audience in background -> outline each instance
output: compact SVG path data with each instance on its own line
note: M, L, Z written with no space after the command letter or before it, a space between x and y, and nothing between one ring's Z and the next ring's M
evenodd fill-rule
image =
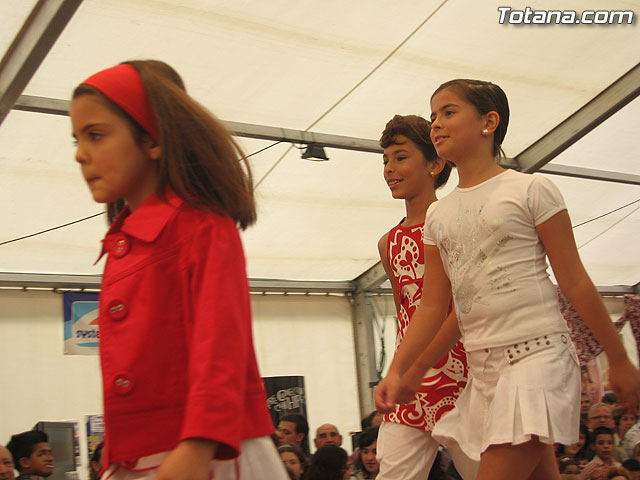
M595 404L601 396L599 388L596 384L592 379L588 369L586 365L581 366L582 391L586 393L589 397L591 404Z
M278 451L287 471L290 472L290 476L296 480L300 480L303 478L308 466L308 461L306 456L300 447L296 445L285 444L278 447Z
M640 422L638 422L629 429L625 434L624 438L622 442L622 448L624 449L624 453L626 453L626 458L630 459L635 458L633 452L636 445L640 444Z
M368 479L375 479L379 471L379 464L376 458L377 450L377 440L379 427L370 427L360 433L357 440L359 449L357 458L354 464L355 479L359 480Z
M317 450L311 459L311 463L307 474L305 475L304 480L346 480L352 477L352 473L348 463L348 456L346 451L340 447L333 445L326 445Z
M281 417L276 430L277 438L278 436L279 445L290 444L299 446L308 457L310 455L307 436L308 437L309 428L307 420L302 414L294 413L290 413Z
M613 411L614 411L621 406L620 405L618 399L616 395L613 391L608 391L602 396L601 400L601 403L604 403L609 405Z
M589 422L587 425L591 431L592 431L598 427L606 427L612 429L616 428L613 419L613 412L611 408L608 404L602 403L596 403L590 408L589 413Z
M634 459L625 460L622 464L622 467L626 469L630 474L632 480L640 480L640 462Z
M581 415L587 422L580 422L579 442L572 445L557 445L556 453L562 479L593 480L640 480L640 424L636 410L620 406L613 410L611 406L618 404L614 394L606 394L599 403L592 403L589 395L584 391L581 400ZM344 439L334 424L323 424L316 429L314 443L317 451L309 461L308 440L309 427L305 417L298 413L283 415L272 437L290 478L294 480L355 480L374 479L378 476L379 464L376 458L378 430L382 417L375 409L360 420L364 430L354 436L354 454L350 458L341 446ZM13 435L6 447L0 446L0 480L28 480L48 477L53 473L54 460L46 433L33 430ZM445 449L439 453L441 461L435 461L427 480L455 480L460 478ZM89 464L89 480L100 480L102 443L96 447ZM14 468L18 470L19 476L15 477Z
M54 466L54 458L48 442L48 437L46 433L35 430L13 435L7 446L13 457L15 466L20 474L17 480L30 480L33 476L48 477L52 474Z
M103 444L101 441L96 447L91 457L89 464L89 468L90 480L99 480L101 477L101 472L103 468L102 461L102 456Z
M569 457L565 457L558 460L560 473L565 475L570 474L579 474L581 470L580 466L575 459Z
M632 458L640 462L640 442L634 446L632 453Z
M579 441L572 445L559 445L556 452L559 460L572 460L582 468L593 458L593 453L590 448L589 433L585 424L581 422L579 429Z
M601 398L595 396L596 388L583 367L583 380L581 400L581 418L579 442L572 445L557 445L556 452L559 467L563 479L596 480L640 480L640 423L637 411L620 405L615 394L608 391Z
M596 478L603 475L608 468L614 466L621 466L620 462L616 461L613 456L614 447L613 430L607 427L601 426L595 428L591 434L591 447L596 454L593 458L584 468L584 472L586 472L591 476L585 478Z
M592 403L589 394L582 390L581 395L581 407L580 411L581 415L581 421L587 424L588 422L588 416Z
M317 428L316 432L316 436L314 440L315 447L317 449L325 445L329 445L342 446L342 437L338 430L336 426L332 424L324 424Z
M620 461L628 460L630 457L624 447L624 440L627 433L637 422L638 419L636 413L627 407L618 407L614 412L614 421L616 426L617 432L614 436L615 442L615 452L616 458Z
M15 480L14 466L13 459L10 451L4 446L0 445L0 480Z
M376 410L374 410L361 419L361 427L363 431L370 427L379 427L382 422L383 416Z

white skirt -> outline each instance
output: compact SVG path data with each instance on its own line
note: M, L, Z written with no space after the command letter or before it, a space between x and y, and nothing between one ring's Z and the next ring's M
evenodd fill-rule
M266 479L285 480L289 478L282 461L270 436L256 438L243 440L241 444L241 453L238 458L227 460L215 460L211 462L211 479L220 480L262 480ZM163 452L138 459L134 467L128 467L123 464L112 464L102 476L102 480L152 480L156 478L157 469L170 452Z
M439 420L432 433L433 438L445 446L458 458L462 455L471 464L479 462L480 456L490 445L505 444L517 445L529 441L535 434L541 442L549 444L558 443L569 445L578 442L580 411L580 371L577 353L568 333L554 333L514 345L467 352L469 379L467 386L457 401L454 408Z

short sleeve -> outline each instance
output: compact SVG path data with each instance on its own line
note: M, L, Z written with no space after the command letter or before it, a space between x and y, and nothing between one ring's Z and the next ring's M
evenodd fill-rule
M534 225L539 225L552 217L561 211L567 209L563 198L557 186L548 179L539 175L534 175L533 179L528 188L527 193L527 204L533 218Z
M424 229L423 240L425 245L436 245L435 238L435 232L431 231L434 224L433 219L434 217L433 212L436 207L437 201L431 204L428 208L427 211L424 225Z

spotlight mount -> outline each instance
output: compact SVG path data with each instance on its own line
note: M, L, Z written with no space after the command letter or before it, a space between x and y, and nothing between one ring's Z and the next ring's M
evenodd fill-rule
M324 148L320 145L313 143L307 145L305 150L302 154L301 158L308 160L315 161L325 161L329 160L329 159L325 152Z

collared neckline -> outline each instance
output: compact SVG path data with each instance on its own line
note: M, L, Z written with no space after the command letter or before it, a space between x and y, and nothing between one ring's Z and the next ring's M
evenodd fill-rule
M97 263L107 251L106 245L107 245L111 236L122 233L146 242L153 242L159 235L174 213L184 202L171 188L167 187L165 191L165 201L161 200L157 193L152 194L132 212L127 205L112 224L102 241L103 244L101 253L96 262Z

